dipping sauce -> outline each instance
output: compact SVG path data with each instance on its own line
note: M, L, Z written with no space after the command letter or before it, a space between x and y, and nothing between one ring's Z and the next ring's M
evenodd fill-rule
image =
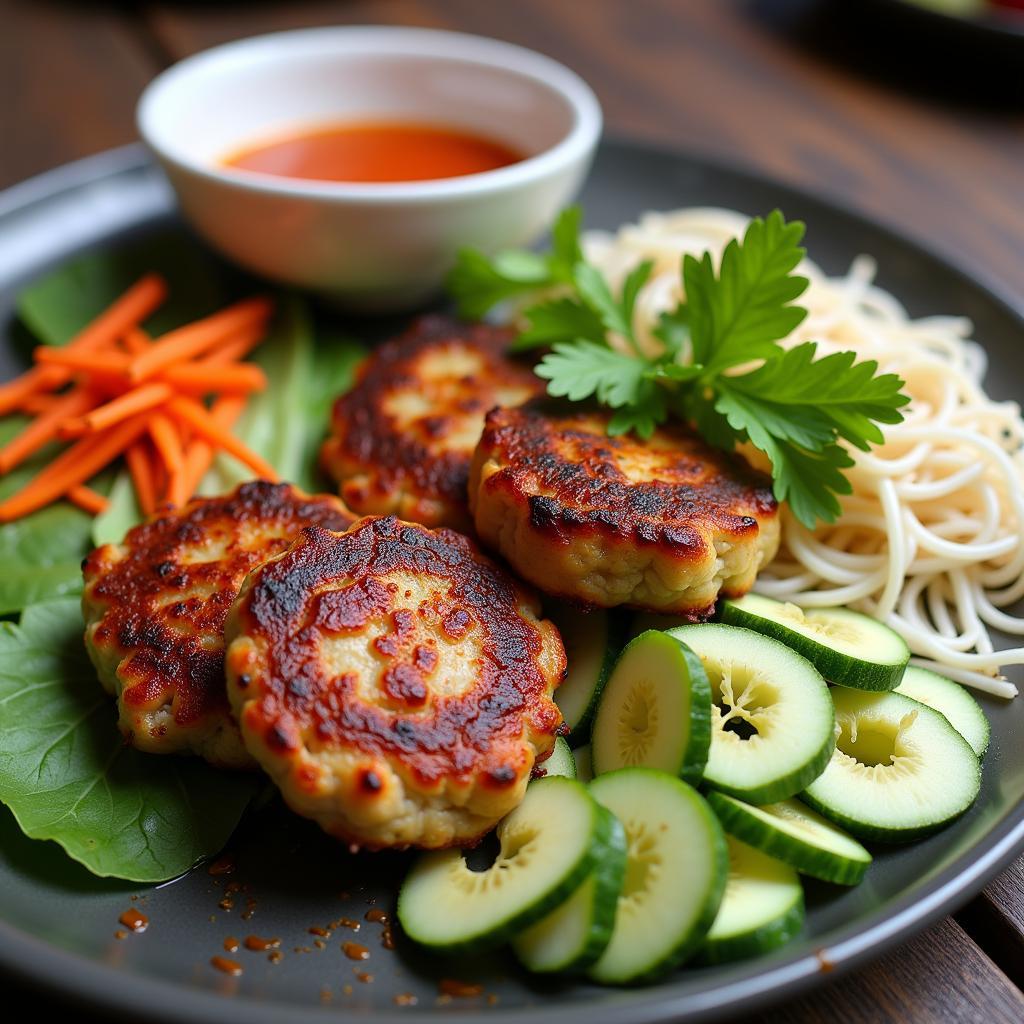
M419 181L456 177L493 170L519 162L525 155L493 139L457 128L411 122L381 122L344 123L302 130L292 135L246 148L224 159L225 166L288 178L355 183Z

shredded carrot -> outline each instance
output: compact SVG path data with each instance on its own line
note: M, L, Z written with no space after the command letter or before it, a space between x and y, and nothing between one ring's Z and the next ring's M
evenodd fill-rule
M66 496L74 504L83 510L93 515L97 515L105 511L109 505L108 499L85 485L77 485L69 489Z
M278 478L272 466L256 453L252 451L228 431L219 426L202 405L194 400L183 397L177 397L168 402L168 409L177 419L191 427L196 434L224 450L249 467L261 478L276 482Z
M39 415L48 411L61 401L63 396L59 394L44 393L28 394L18 406L18 411L30 415Z
M145 276L63 347L40 346L34 351L35 366L16 380L0 386L0 414L17 408L34 417L20 433L0 449L0 475L7 472L55 439L76 439L15 494L0 503L0 523L19 518L63 497L96 514L107 506L107 499L87 486L87 480L113 460L123 456L142 510L149 515L167 501L178 507L189 500L218 450L224 450L266 479L277 479L273 467L234 436L230 430L244 408L247 395L267 388L267 376L259 366L241 361L265 336L273 305L265 298L249 299L152 340L141 324L165 298L167 285L156 275ZM219 396L209 410L198 398L207 395Z
M262 369L254 364L248 363L220 366L201 363L179 365L169 368L161 374L161 379L173 385L181 391L194 395L202 395L212 393L248 393L264 391L267 386L267 378Z
M157 506L157 487L152 456L148 446L144 440L139 440L129 446L125 453L125 460L132 480L139 506L145 515L151 515Z
M184 504L188 497L193 494L204 476L212 464L215 453L212 443L198 437L191 442L186 453L184 470L179 479L179 493L175 495L168 494L169 501L176 505ZM233 396L227 396L218 399L210 409L209 415L221 430L230 430L245 408L245 399Z
M132 381L139 383L173 363L190 359L230 339L237 331L258 324L266 324L272 311L272 305L267 298L258 297L242 301L220 312L168 333L155 340L148 350L132 360L130 374Z
M96 404L96 397L86 389L77 389L56 399L52 407L41 414L20 433L0 449L0 474L7 473L56 437L62 425L68 418L80 415Z
M166 282L157 274L147 274L68 342L60 351L93 351L112 343L144 320L163 302L167 292ZM68 368L53 366L36 366L15 380L0 386L0 415L16 409L27 396L38 391L55 390L70 380L72 375Z
M123 377L127 378L131 364L129 355L112 352L102 352L80 351L44 346L40 346L34 352L34 357L37 363L64 368L74 371L84 371L111 377Z
M146 414L140 414L116 425L104 433L87 436L64 451L22 489L0 503L0 522L9 522L44 507L63 495L72 487L83 483L124 451L127 446L146 429Z
M134 327L126 331L122 339L124 346L129 353L134 354L139 354L147 350L151 343L151 339L148 333L140 327Z
M184 455L179 431L176 425L168 416L160 411L150 416L148 423L148 431L157 452L169 476L180 472L184 464Z
M114 399L90 411L78 419L71 419L65 426L65 436L71 436L103 430L128 417L160 405L173 395L173 390L168 384L152 383L128 391Z

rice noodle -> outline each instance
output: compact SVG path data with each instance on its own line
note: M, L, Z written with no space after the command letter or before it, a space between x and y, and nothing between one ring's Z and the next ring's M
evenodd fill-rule
M885 427L885 442L868 453L849 449L856 463L848 472L854 492L839 499L844 511L838 522L808 530L783 508L783 545L777 560L760 574L757 591L804 606L850 605L884 620L906 639L918 662L969 685L1003 697L1014 697L1017 688L1000 676L1004 666L1024 664L1024 646L995 652L988 628L1024 636L1024 619L1004 610L1024 596L1024 423L1018 403L991 400L981 386L988 365L983 348L971 339L971 323L962 317L939 316L911 319L896 297L874 285L875 262L861 255L843 277L829 278L809 259L800 268L811 283L800 301L810 313L785 344L815 340L822 354L849 349L904 378L911 401L902 424ZM591 231L584 238L585 254L616 284L643 258L654 261L654 272L637 301L637 339L648 353L660 346L653 333L659 315L681 299L681 254L711 251L717 260L728 241L744 232L748 218L732 210L693 208L667 213L652 213L612 234Z

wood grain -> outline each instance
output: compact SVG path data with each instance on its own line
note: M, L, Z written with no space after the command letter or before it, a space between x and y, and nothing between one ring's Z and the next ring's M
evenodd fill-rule
M920 98L877 74L870 38L840 65L830 55L831 40L815 43L828 26L808 27L808 16L783 22L762 12L772 5L706 0L587 0L520 0L516 3L480 3L475 0L351 0L345 4L308 2L250 6L241 18L237 9L214 5L181 7L158 3L149 10L153 35L176 58L244 34L317 24L378 22L452 28L488 34L543 51L573 67L591 83L602 102L610 131L648 138L732 161L807 187L862 210L930 244L974 272L998 282L1024 304L1024 205L1019 201L1024 150L1024 118L1019 107L970 108ZM911 69L915 58L911 50L903 63Z
M178 4L156 0L138 8L41 0L0 1L0 187L68 160L134 139L133 105L145 82L166 63L217 43L266 31L323 24L389 23L474 31L538 49L572 66L592 84L604 107L609 130L699 152L788 180L865 211L946 253L975 274L994 281L1024 306L1024 203L1020 202L1024 144L1024 100L989 79L983 59L934 40L904 42L869 20L856 21L850 3L804 0L519 0L511 4L473 0L367 0ZM824 991L757 1019L763 1024L1014 1023L1024 1020L1024 1001L1012 982L1024 987L1024 859L952 919Z
M983 893L956 916L974 940L982 946L1005 973L1019 988L1024 989L1024 858L1021 858L985 889Z
M1019 1024L1024 1018L1024 996L951 918L881 959L869 969L840 980L811 998L801 999L759 1018L761 1024L874 1024L912 1022L916 1024Z
M0 188L69 161L135 140L134 107L140 90L159 67L125 17L104 5L56 4L26 0L0 0Z

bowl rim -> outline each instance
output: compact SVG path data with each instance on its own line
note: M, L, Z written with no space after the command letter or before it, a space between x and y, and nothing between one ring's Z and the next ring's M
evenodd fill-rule
M501 192L533 183L591 156L602 132L603 117L599 101L590 86L570 68L541 53L504 41L472 34L425 28L370 25L366 26L324 26L262 34L225 43L186 57L157 75L143 90L136 108L136 125L145 144L161 162L213 183L247 192L316 200L364 203L427 202ZM337 46L339 57L356 54L362 59L394 54L421 57L512 72L547 87L568 106L573 120L570 129L556 144L506 167L450 178L403 182L359 183L317 181L226 169L187 154L170 140L159 122L158 105L169 91L177 89L194 74L221 63L238 68L284 48L294 54L327 49Z

